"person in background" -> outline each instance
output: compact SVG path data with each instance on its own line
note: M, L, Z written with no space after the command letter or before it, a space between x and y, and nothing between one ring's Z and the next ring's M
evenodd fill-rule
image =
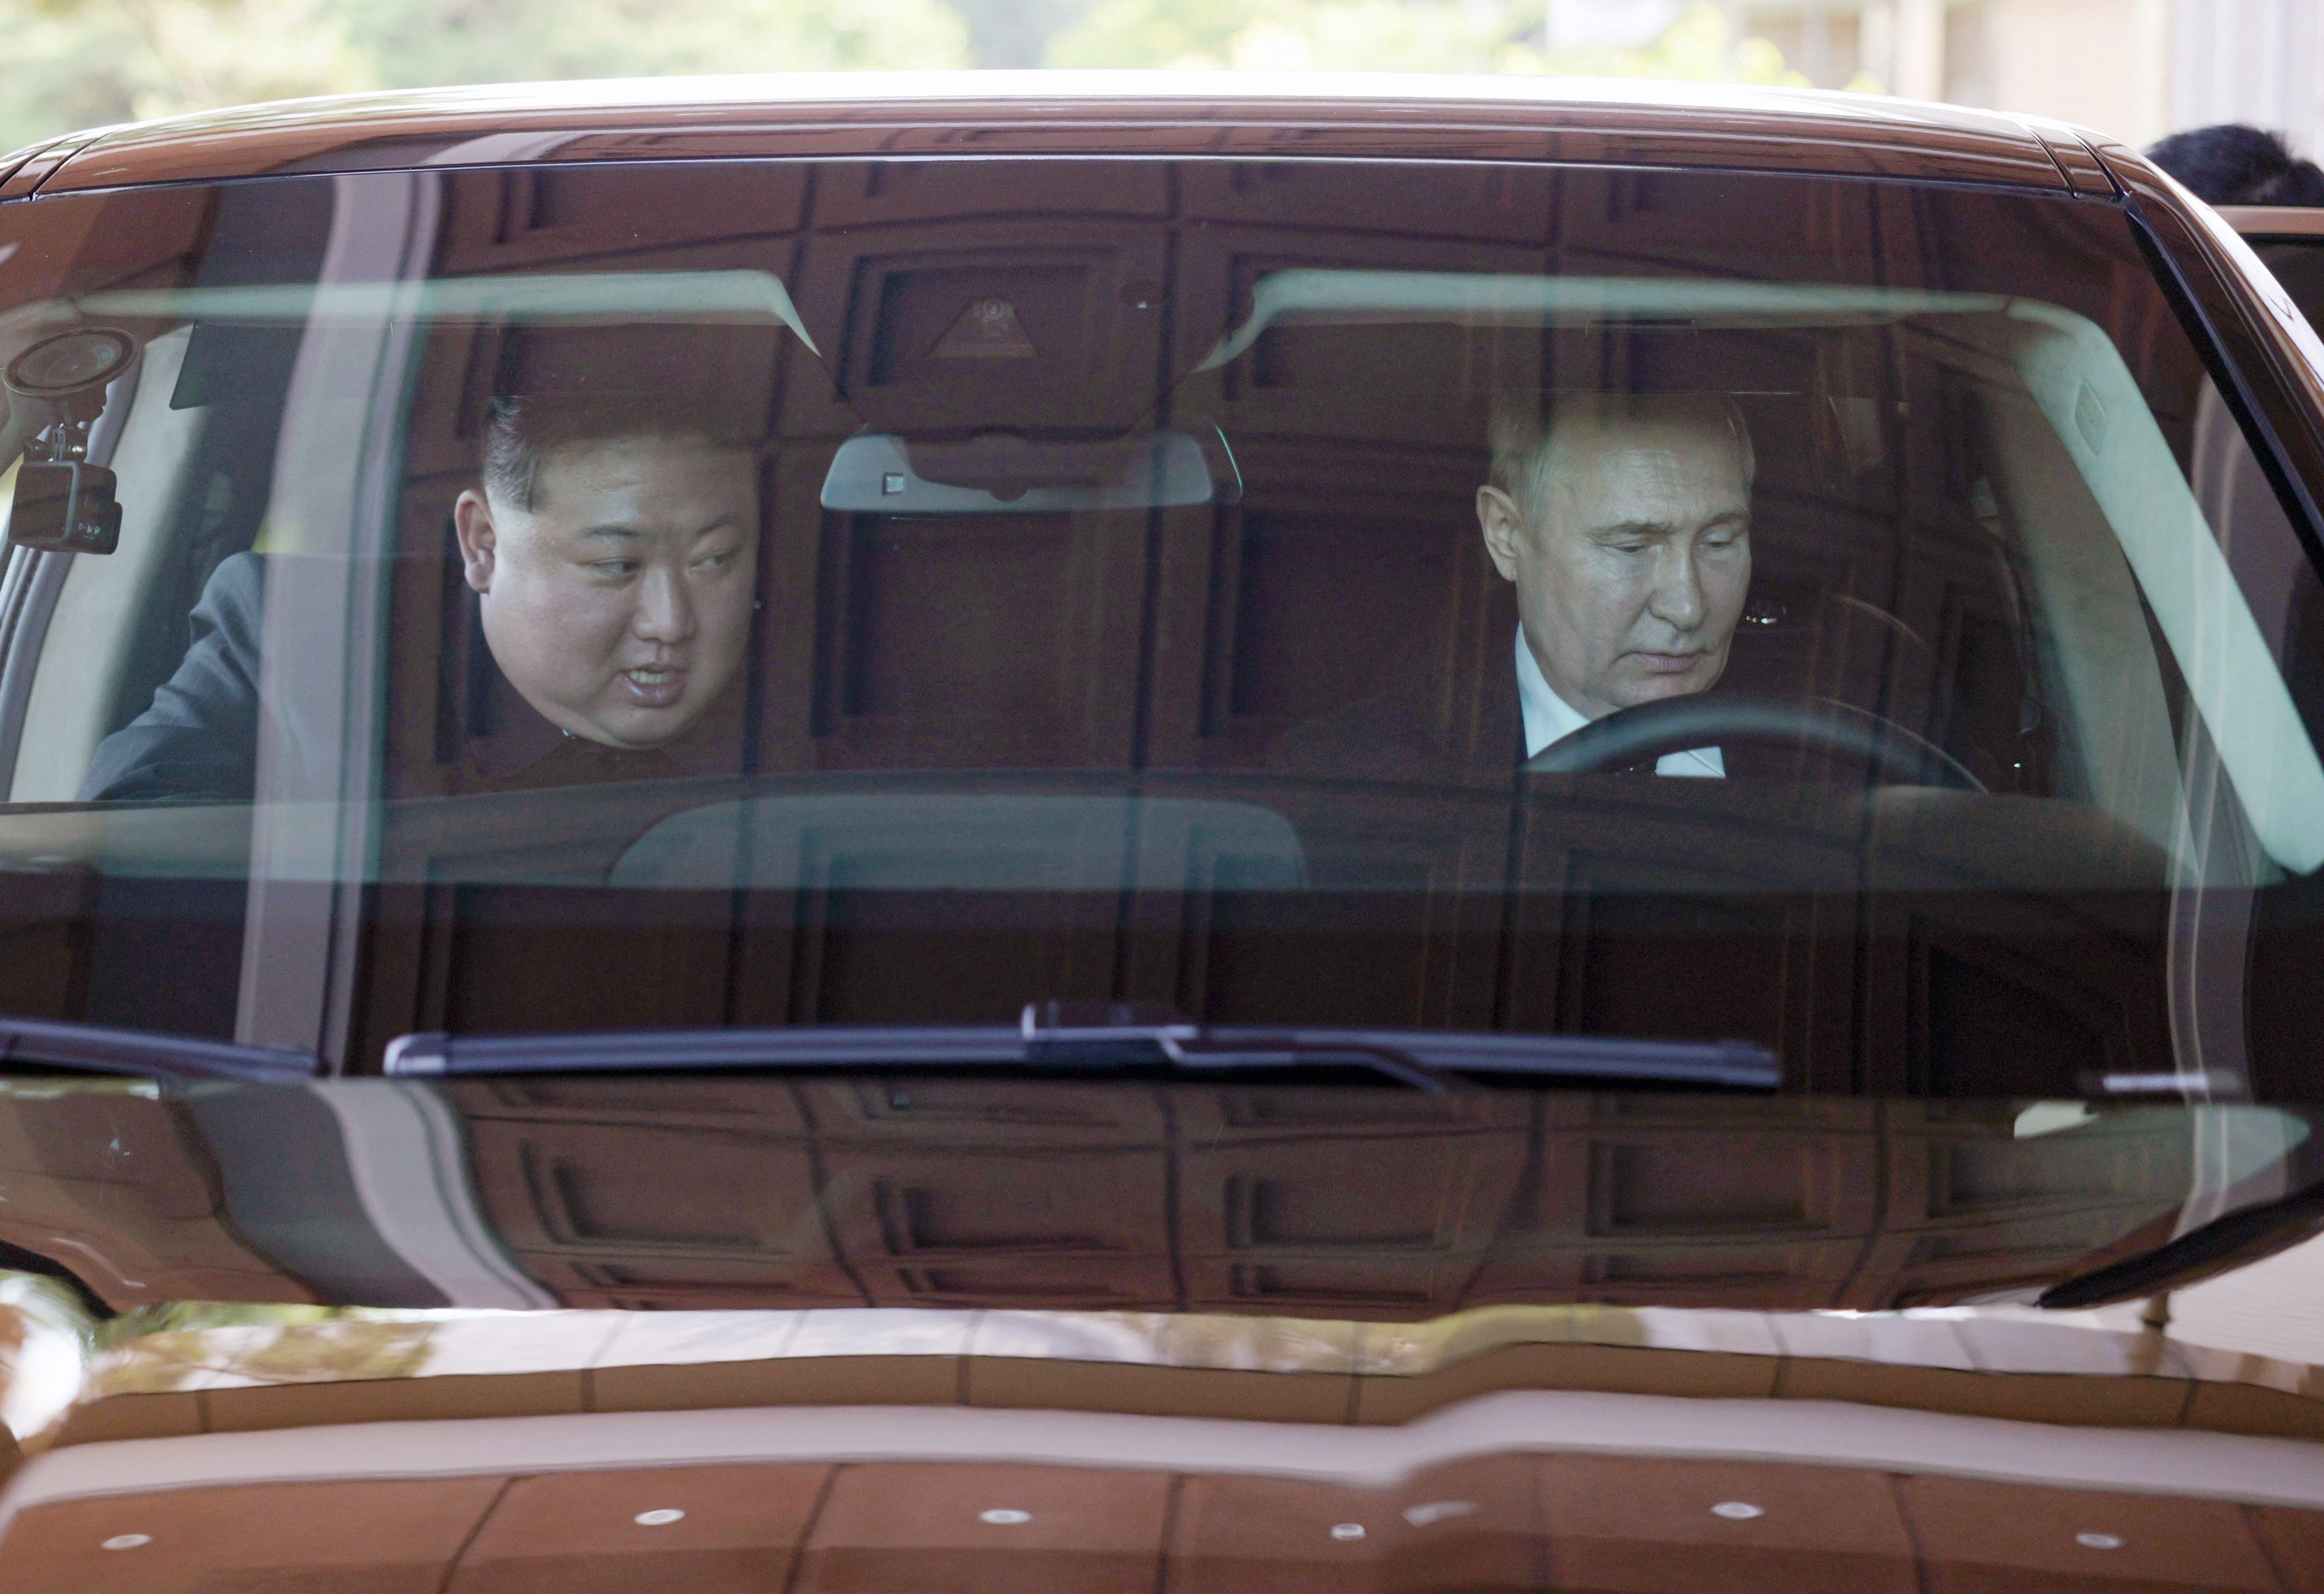
M2280 135L2244 124L2224 124L2173 134L2153 145L2146 152L2151 161L2203 200L2213 205L2291 207L2324 206L2324 171L2313 161L2296 158Z

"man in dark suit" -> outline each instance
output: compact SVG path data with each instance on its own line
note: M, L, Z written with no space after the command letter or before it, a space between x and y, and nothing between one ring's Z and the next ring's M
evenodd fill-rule
M1476 513L1488 553L1512 595L1517 621L1505 665L1486 664L1485 686L1466 713L1452 712L1442 670L1401 671L1388 690L1286 733L1269 759L1277 772L1363 779L1461 782L1507 778L1508 769L1600 718L1638 704L1710 690L1723 675L1751 581L1750 501L1757 460L1740 410L1725 395L1562 395L1545 409L1528 393L1498 404L1492 421L1490 480L1476 493ZM1715 746L1668 752L1655 762L1655 773L1670 777L1723 778L1726 751Z
M483 733L473 740L460 785L471 790L716 772L718 744L731 742L752 610L760 511L753 454L702 430L641 419L634 405L494 399L480 480L454 506L458 553L491 659ZM82 788L82 800L252 800L262 721L272 713L261 689L267 559L243 553L221 563L192 613L190 649L146 712L100 744ZM314 755L301 727L277 714L271 729L281 757Z

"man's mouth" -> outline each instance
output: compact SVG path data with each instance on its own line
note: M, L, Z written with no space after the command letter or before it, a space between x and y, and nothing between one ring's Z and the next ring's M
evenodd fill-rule
M678 700L685 688L686 672L683 668L669 667L651 668L640 667L621 670L620 676L631 701L639 706L650 707L668 706Z
M1671 653L1638 651L1628 656L1653 673L1683 673L1697 667L1704 656L1700 652Z

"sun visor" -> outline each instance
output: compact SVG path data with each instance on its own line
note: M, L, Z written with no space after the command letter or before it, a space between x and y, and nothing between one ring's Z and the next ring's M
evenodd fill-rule
M1243 324L1222 338L1195 369L1209 371L1232 363L1272 327L1451 320L1523 327L1567 321L1661 319L1703 327L1738 328L1876 324L1916 315L2001 310L2008 300L1993 295L1700 280L1537 276L1509 274L1302 269L1268 273L1252 289L1252 311Z
M816 348L783 282L768 272L738 269L695 272L582 273L456 278L431 281L256 285L112 290L85 296L75 303L85 318L273 325L285 323L413 321L633 323L642 321L782 326L815 353Z

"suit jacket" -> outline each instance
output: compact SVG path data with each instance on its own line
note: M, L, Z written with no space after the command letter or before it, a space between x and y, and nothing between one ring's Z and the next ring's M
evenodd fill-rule
M191 643L174 674L158 687L150 708L100 743L80 790L80 801L254 801L263 709L259 685L267 560L245 552L221 562L190 615ZM683 735L663 747L626 751L567 735L531 709L492 662L478 640L476 654L484 677L455 769L432 772L422 787L483 792L740 772L742 692L733 686ZM277 718L269 729L283 756L320 764L337 753L300 725Z
M264 564L261 556L244 552L226 558L213 573L190 615L191 644L172 676L157 688L151 707L100 743L78 793L80 800L252 800L259 735L259 686Z
M1517 680L1504 650L1471 696L1448 686L1441 671L1399 670L1382 690L1286 731L1268 751L1269 772L1301 777L1439 786L1508 787L1515 769L1527 758ZM1776 751L1739 742L1720 747L1729 779L1768 779L1785 772L1788 761ZM1613 773L1652 775L1650 760Z

